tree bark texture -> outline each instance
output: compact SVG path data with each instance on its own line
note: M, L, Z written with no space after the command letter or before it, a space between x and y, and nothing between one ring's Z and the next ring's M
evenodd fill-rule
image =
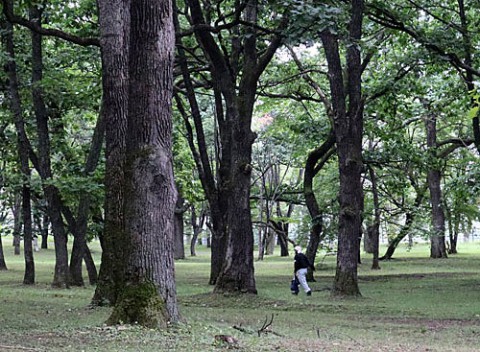
M102 256L98 282L92 302L96 305L112 305L116 303L120 288L123 284L123 260L124 256L123 245L125 243L124 214L123 206L125 181L124 177L127 112L128 108L128 51L130 16L130 0L98 0L102 67L103 71L102 78L103 97L102 104L102 113L104 114L106 130L105 135L105 155L106 159L105 184L105 217L104 230L100 239L102 247Z
M131 25L129 55L129 106L127 118L126 151L127 149L125 174L126 186L124 207L125 211L125 230L127 237L125 243L125 281L109 321L111 323L136 323L151 327L164 327L179 320L179 313L177 308L173 253L174 211L177 195L173 173L172 140L172 116L171 103L173 91L174 28L172 18L172 3L168 0L137 0L131 2Z
M340 207L339 220L337 267L332 294L336 296L357 296L361 294L358 285L357 267L361 229L363 205L363 194L361 180L361 175L363 167L362 156L363 116L363 104L361 92L361 78L362 68L358 44L350 42L347 48L346 71L346 86L344 86L344 76L341 62L337 36L327 31L322 32L321 37L327 59L333 110L335 115L334 128L339 164L340 185L339 198ZM364 4L362 0L352 0L349 28L351 42L359 41L361 37Z
M432 164L429 167L427 176L427 180L430 193L430 198L432 210L432 222L431 245L430 258L446 258L447 256L445 241L445 216L443 208L441 184L441 171L438 162L439 162L436 151L437 145L437 140L436 117L431 114L426 119L425 123L427 132L427 141L428 151L432 157L430 160Z

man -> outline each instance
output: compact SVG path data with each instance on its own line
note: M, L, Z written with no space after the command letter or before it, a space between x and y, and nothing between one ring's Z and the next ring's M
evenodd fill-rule
M294 247L295 252L294 263L294 271L299 283L304 290L306 292L307 296L311 296L311 290L307 283L306 277L307 271L309 267L315 272L315 268L309 261L305 254L302 253L302 249L299 245Z

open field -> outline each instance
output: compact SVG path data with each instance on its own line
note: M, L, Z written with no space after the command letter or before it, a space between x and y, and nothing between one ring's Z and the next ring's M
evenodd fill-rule
M459 245L460 254L441 260L428 260L429 250L426 245L416 246L411 252L399 247L395 260L381 263L382 270L370 271L370 257L365 256L359 270L361 298L341 300L330 298L330 288L334 274L335 257L331 256L318 258L322 263L316 273L317 282L310 284L314 291L312 297L290 295L289 287L293 258L267 257L265 261L256 263L257 296L220 296L211 294L212 287L207 285L209 272L208 255L206 249L198 248L198 256L176 262L177 292L183 322L167 331L148 330L135 326L108 327L103 324L110 312L109 308L90 308L89 303L94 287L59 290L50 288L53 272L54 253L52 249L35 253L37 284L32 287L23 286L23 257L13 257L9 238L3 240L9 271L0 273L0 351L227 351L228 345L215 341L215 335L232 335L238 340L238 344L230 347L240 351L480 351L480 242ZM256 333L273 314L273 321L269 332L260 336ZM94 249L96 260L100 257L99 251Z

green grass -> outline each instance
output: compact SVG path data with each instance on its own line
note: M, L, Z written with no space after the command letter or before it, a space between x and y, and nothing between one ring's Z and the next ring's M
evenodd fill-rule
M93 287L64 290L52 289L54 251L50 250L35 253L37 284L33 286L23 286L23 256L13 256L8 240L3 239L9 270L0 274L0 351L225 351L228 346L215 341L215 335L231 335L238 339L237 349L243 351L480 351L480 243L473 243L460 245L460 254L439 260L428 259L429 249L424 245L417 245L409 252L402 246L396 251L395 260L381 263L382 270L370 271L370 256L365 256L359 268L359 283L362 297L357 299L336 299L329 296L335 270L335 256L317 258L323 263L316 273L317 281L311 284L314 292L312 297L292 296L288 290L292 271L292 258L281 258L275 255L255 264L258 295L236 296L212 295L212 287L208 285L209 269L209 257L206 249L198 248L198 256L176 262L177 291L182 323L165 331L150 330L135 326L122 326L110 327L103 324L110 314L110 308L90 308L89 303L94 291ZM273 316L273 322L269 333L258 336L257 330ZM101 256L98 248L93 248L96 260Z

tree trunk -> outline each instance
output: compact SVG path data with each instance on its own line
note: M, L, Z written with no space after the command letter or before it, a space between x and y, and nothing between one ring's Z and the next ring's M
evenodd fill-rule
M131 21L129 61L129 106L127 118L127 147L125 176L126 186L124 202L126 239L125 244L125 282L109 320L111 324L128 323L136 323L149 327L165 327L169 324L178 322L179 316L176 299L173 252L174 220L174 210L177 197L173 174L171 97L173 92L173 67L175 38L172 17L172 3L167 0L138 0L131 3Z
M3 250L3 245L2 240L0 235L0 271L7 270L8 270L5 260L4 249Z
M440 168L438 165L438 159L436 150L437 146L437 141L436 117L432 115L426 118L427 142L428 150L431 156L432 156L431 161L433 164L429 166L428 174L427 178L430 195L432 211L432 225L433 231L431 235L431 249L430 258L447 258L447 255L445 243L445 218L442 201L441 180L441 173Z
M464 63L470 67L473 67L474 63L474 59L472 52L474 53L476 49L472 44L471 32L469 29L472 24L468 22L466 9L464 0L458 0L459 10L458 12L460 17L461 29L459 33L461 32L464 57ZM474 139L474 143L478 153L480 153L480 122L479 113L478 111L472 119L472 127ZM476 86L474 82L476 79L471 71L472 70L467 70L463 76L467 87L467 94L476 90ZM474 96L470 95L471 108L478 108L478 99L474 99Z
M75 224L74 228L72 230L73 236L74 238L70 263L70 281L73 286L84 286L84 283L82 275L82 262L85 257L85 252L87 249L87 232L91 198L90 194L83 192L80 196ZM97 121L90 148L85 165L83 173L84 177L90 176L96 169L101 152L105 133L105 121L102 111ZM89 270L94 270L91 266ZM95 272L95 277L97 276Z
M377 180L376 176L375 171L370 165L368 169L372 186L373 199L374 209L374 217L373 222L367 229L367 233L364 239L368 238L371 245L371 253L373 254L372 265L372 269L376 270L380 269L379 260L379 250L380 218L381 214L377 185Z
M128 49L130 18L129 9L130 1L120 0L98 0L99 22L102 62L102 86L103 90L102 111L104 115L106 127L105 139L106 143L105 152L106 157L105 174L105 202L104 231L100 238L102 249L102 257L97 286L91 303L95 305L112 305L116 303L120 288L123 284L124 251L122 246L125 242L124 215L123 205L124 201L124 190L125 140L128 103Z
M288 243L286 236L278 234L278 239L280 247L280 255L281 257L285 257L289 256Z
M198 219L197 218L196 210L194 205L192 205L191 208L191 223L193 231L193 232L190 244L190 255L192 256L196 256L196 252L195 249L198 238L203 229L203 226L205 222L206 216L205 210L203 208Z
M237 141L232 148L232 156L231 175L233 188L229 196L228 213L227 221L228 225L227 250L223 266L215 287L215 292L230 292L257 293L255 284L253 258L253 236L250 206L250 183L252 167L251 162L251 147L254 140L254 136L250 129L250 119L252 115L251 111L245 111L234 118L233 140ZM251 104L248 108L254 108ZM242 121L246 115L246 121Z
M269 230L268 233L266 240L266 244L265 253L267 255L273 255L274 253L275 246L276 240L276 235L273 231Z
M21 201L21 193L16 192L14 196L14 203L12 209L12 211L14 218L13 239L14 255L20 255L21 232L22 228L22 224Z
M16 132L17 132L17 144L19 155L20 170L22 175L21 210L21 214L17 209L17 215L15 215L15 233L16 231L19 239L21 228L23 222L25 270L23 284L35 284L35 270L33 254L32 238L32 221L31 202L30 183L31 171L29 165L29 142L26 134L19 88L15 58L15 52L13 38L13 25L8 22L7 26L6 43L7 51L9 58L7 66L8 73L11 110L14 116ZM36 35L32 32L32 38Z
M59 288L66 288L69 284L67 238L61 213L62 203L59 191L51 182L53 178L51 167L50 152L50 141L48 121L48 115L43 97L42 81L43 73L42 38L40 34L32 32L32 99L36 120L37 126L38 163L36 166L38 172L42 180L42 186L47 204L47 212L51 220L55 246L55 271L52 286ZM35 17L40 25L41 11L39 8L31 7Z
M41 231L41 238L42 236L41 247L43 249L48 249L48 239L49 229L48 231L49 226L49 222L50 222L47 214L44 214L43 217Z
M24 184L22 188L22 208L24 228L24 247L25 269L23 284L31 285L35 284L35 269L33 251L32 221L31 204L30 185ZM25 175L28 181L30 176L30 170L28 164L28 153L22 157L24 165L22 166L23 172L29 172Z
M361 93L361 79L362 67L360 57L360 51L357 45L347 45L346 87L344 87L344 78L337 36L325 30L322 34L322 40L327 59L333 110L335 111L335 120L334 127L339 165L340 184L339 199L340 203L337 266L333 291L333 296L359 296L357 269L363 205L363 196L361 180L361 175L363 167L362 154L363 120L363 103ZM349 27L351 41L359 41L361 37L364 4L362 0L351 0L352 7Z
M184 238L184 227L183 216L185 211L184 206L185 199L179 194L176 202L174 216L174 260L181 259L185 259Z
M319 205L313 190L313 180L316 175L323 167L333 153L335 140L333 131L330 131L327 139L322 145L309 154L305 165L304 182L304 189L303 191L306 203L312 222L310 229L309 243L307 247L307 256L312 263L314 263L317 250L322 238L323 220ZM307 275L307 281L315 281L312 270L309 268Z
M449 232L450 246L448 250L448 254L457 254L457 246L459 230L459 221L457 218L457 216L450 213L449 216ZM454 216L453 220L452 216Z
M195 128L196 137L193 134L193 129L189 121L180 99L176 98L178 107L184 118L187 131L188 142L194 158L201 183L209 204L211 224L210 228L211 236L210 244L211 252L210 272L209 285L215 285L224 262L226 250L227 237L226 230L226 221L227 197L225 194L225 185L228 179L229 161L230 140L225 138L222 141L221 146L227 150L222 154L217 153L218 165L218 173L215 178L209 156L208 149L203 128L202 118L199 106L195 94L195 90L190 75L186 56L180 36L178 46L177 45L178 55L177 59L181 70ZM174 20L178 33L180 30L180 25L178 17L179 12L175 9L174 14ZM225 123L220 116L218 120L219 129L223 130ZM195 15L201 15L201 9L199 4L195 1L198 6L194 12ZM214 88L216 100L220 100L219 95L218 88ZM216 103L219 108L223 107L222 103ZM217 115L222 115L222 111L217 111ZM195 137L197 143L193 142Z
M209 200L213 227L212 236L212 259L210 283L216 283L215 291L256 292L253 274L253 237L249 203L251 168L251 147L255 136L250 130L253 108L258 80L281 43L281 37L276 34L272 35L271 41L266 48L264 40L257 46L257 26L249 26L234 29L240 34L232 45L221 45L207 28L210 24L206 19L209 9L202 6L200 0L188 0L189 18L196 37L210 66L215 102L215 115L219 133L217 181L213 176L202 128L202 117L192 88L185 56L179 47L179 64L182 69L182 75L190 105L197 135L196 146L189 136L189 142L206 195ZM235 10L242 14L242 18L249 23L257 23L257 0L248 0L243 7L238 2L234 4Z
M90 250L87 245L85 248L84 255L84 259L89 280L90 285L94 285L97 284L98 280L98 276L96 266L92 256Z

